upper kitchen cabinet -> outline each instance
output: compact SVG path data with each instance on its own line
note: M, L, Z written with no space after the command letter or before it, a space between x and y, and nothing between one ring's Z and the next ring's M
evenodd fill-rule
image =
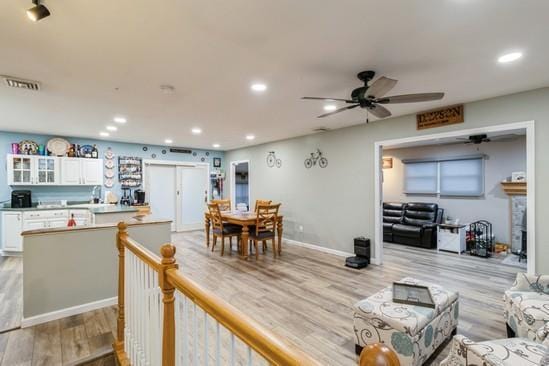
M103 180L102 163L101 159L76 158L43 156L16 155L7 155L8 181L8 185L101 185Z
M74 158L61 157L61 185L102 185L103 179L103 173L102 169L103 163L102 159Z
M60 176L59 158L55 157L43 156L15 155L8 155L7 160L8 173L7 176L9 185L56 185L60 184L59 174Z

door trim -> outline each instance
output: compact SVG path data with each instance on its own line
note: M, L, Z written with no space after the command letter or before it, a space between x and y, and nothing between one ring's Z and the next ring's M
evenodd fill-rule
M231 206L231 210L236 210L235 201L235 178L234 180L235 172L235 166L244 163L248 163L248 193L249 205L251 208L251 200L252 202L251 193L251 167L250 160L239 160L235 161L230 161L230 194Z
M204 203L204 212L210 195L210 168L209 164L201 164L196 164L192 166L184 165L180 165L176 166L176 194L177 198L176 205L176 232L192 231L197 230L203 229L205 223L201 222L194 224L183 224L181 215L182 209L181 195L179 193L179 188L182 182L182 170L179 168L193 168L195 169L204 166L206 170L206 200Z
M412 142L425 141L436 139L451 137L458 137L483 133L496 132L522 129L526 131L526 160L528 189L527 196L527 234L528 238L527 245L528 256L527 267L527 271L530 275L536 273L536 236L535 219L536 215L535 200L535 120L515 122L470 129L464 129L434 134L429 134L375 142L374 147L374 153L375 159L374 163L375 197L374 201L375 207L374 253L376 264L382 264L383 252L382 217L381 213L382 207L381 201L383 197L382 181L383 177L381 158L383 148Z

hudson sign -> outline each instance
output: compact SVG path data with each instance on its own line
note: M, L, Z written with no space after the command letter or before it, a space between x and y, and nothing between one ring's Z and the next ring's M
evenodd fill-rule
M417 129L420 130L424 129L440 127L464 122L464 105L456 105L428 111L418 114L417 115Z

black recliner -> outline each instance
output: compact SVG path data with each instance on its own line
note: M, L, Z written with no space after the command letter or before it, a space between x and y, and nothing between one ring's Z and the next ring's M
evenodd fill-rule
M401 223L393 225L392 229L393 241L397 243L412 245L430 249L437 248L437 224L441 223L443 214L443 210L438 208L438 205L434 203L407 203L404 208L404 211Z
M383 240L387 242L393 242L393 225L401 223L404 211L404 203L383 203Z

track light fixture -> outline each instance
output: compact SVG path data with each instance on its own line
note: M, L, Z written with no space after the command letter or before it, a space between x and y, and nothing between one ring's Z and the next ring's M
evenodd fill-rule
M45 5L41 4L40 5L40 0L32 0L32 2L35 6L27 10L27 15L32 21L36 22L51 15L50 11L49 11Z

